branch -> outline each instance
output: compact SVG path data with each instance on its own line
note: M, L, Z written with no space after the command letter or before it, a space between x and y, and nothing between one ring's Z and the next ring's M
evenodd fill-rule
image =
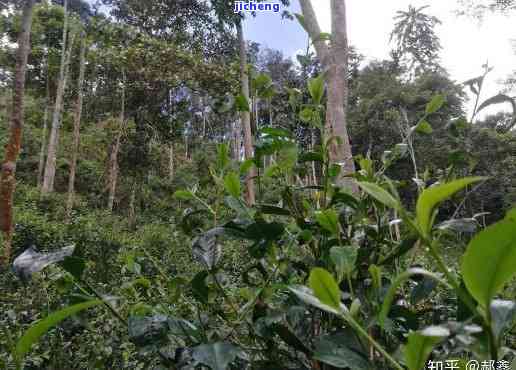
M310 0L300 0L300 4L305 22L305 26L309 36L312 40L318 56L320 60L324 67L326 68L330 52L329 48L325 41L320 38L321 32L315 13Z

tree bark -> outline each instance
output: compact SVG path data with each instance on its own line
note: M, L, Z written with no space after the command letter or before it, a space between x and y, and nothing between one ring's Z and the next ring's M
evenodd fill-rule
M332 14L332 44L328 69L328 94L326 124L326 129L334 136L340 138L340 143L334 141L330 148L330 158L332 162L341 165L341 171L336 183L355 192L359 190L354 182L351 178L343 176L355 173L355 168L347 126L348 90L348 54L349 48L347 34L347 26L346 7L345 0L331 0Z
M21 29L18 39L18 48L16 58L15 77L14 81L13 104L10 121L10 136L5 149L5 154L1 169L0 184L0 228L3 233L4 249L1 264L7 266L10 262L13 231L13 199L16 182L15 178L16 164L21 149L22 131L24 120L24 99L27 63L30 50L30 36L32 24L32 17L35 0L27 0L23 9Z
M125 118L125 71L122 72L123 75L121 103L121 109L119 121L120 126L110 155L109 180L108 211L112 212L113 210L117 184L118 180L118 155L120 148L122 134L123 134Z
M45 106L43 122L43 131L41 140L41 145L39 157L38 168L37 186L39 187L42 186L43 177L45 161L45 151L47 144L48 118L49 114L50 102L50 91L49 80L50 78L48 54L47 53L46 70L47 75L46 78L46 91Z
M250 100L248 68L247 63L247 54L245 41L243 33L241 20L236 24L239 43L240 63L241 93L249 104ZM241 120L244 133L244 143L245 159L247 160L253 158L253 140L251 126L250 111L241 111ZM256 171L253 165L250 170L246 178L246 200L248 205L251 206L255 204L255 192L254 179L256 176Z
M137 183L138 182L134 181L131 191L129 206L128 221L128 225L130 229L134 229L134 227L136 223L136 197Z
M347 127L348 85L347 79L348 73L348 49L346 10L345 0L331 0L332 26L331 48L319 36L321 32L313 9L310 0L300 0L301 7L304 17L306 29L314 43L315 49L327 75L327 86L328 92L325 129L326 133L326 140L331 137L338 137L340 142L333 141L330 147L330 161L341 166L341 172L336 181L337 185L349 188L354 192L359 191L353 180L345 176L355 172L355 167Z
M233 159L238 163L241 159L241 152L242 138L240 121L238 119L233 122L232 127L232 135Z
M77 89L77 98L75 110L74 121L72 156L70 167L67 202L66 210L67 218L70 219L73 206L75 189L74 190L76 172L79 149L80 141L80 131L83 103L83 92L85 69L86 45L86 39L83 33L82 38L80 56L80 65Z
M67 47L68 19L67 8L68 4L67 0L65 0L64 5L65 13L63 33L63 39L60 70L58 84L54 109L53 113L51 130L50 135L47 152L47 156L43 181L41 192L43 196L53 192L56 169L56 162L59 139L59 133L61 122L61 115L63 104L63 99L66 88L69 68L75 35L76 34L70 31L69 40L69 44Z

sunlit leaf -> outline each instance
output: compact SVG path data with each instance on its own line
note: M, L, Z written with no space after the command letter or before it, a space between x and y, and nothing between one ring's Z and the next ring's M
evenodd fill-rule
M311 97L314 104L319 105L321 104L324 93L324 75L320 74L317 78L313 78L309 79L308 84L308 89Z
M327 271L321 268L314 268L311 272L309 278L309 285L312 290L314 294L322 303L335 309L336 310L340 310L340 290L336 282L331 274Z
M226 191L232 196L236 198L239 198L241 194L240 180L239 175L233 172L229 172L224 178L224 186Z
M337 213L332 209L328 209L326 210L317 212L315 216L317 221L319 225L327 231L331 233L332 235L337 236L340 234L340 226Z
M250 111L250 107L249 103L247 99L244 95L240 94L239 95L235 97L235 107L236 111L241 112L248 112Z
M464 282L471 295L476 299L478 303L484 307L488 307L491 300L516 273L516 219L512 218L510 212L508 217L488 227L477 234L471 240L463 257L461 268Z
M296 295L298 299L307 304L318 308L324 311L332 313L338 315L348 310L342 303L338 308L336 308L323 303L319 298L315 296L313 290L307 287L298 285L289 286L289 290Z
M415 126L415 131L422 134L430 134L433 132L433 128L432 127L426 120L424 120L420 122Z
M188 190L178 190L174 193L174 197L181 200L189 200L194 198L192 197L194 197L192 192Z
M437 95L432 98L432 100L427 104L426 108L426 112L427 114L431 114L436 112L442 107L446 100L445 96L443 95Z

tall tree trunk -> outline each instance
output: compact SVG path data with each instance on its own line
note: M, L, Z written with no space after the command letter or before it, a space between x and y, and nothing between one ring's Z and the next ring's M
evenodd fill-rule
M110 155L109 176L109 187L108 204L108 208L109 212L113 211L115 197L117 184L118 180L118 155L120 148L122 134L123 134L125 118L125 91L126 87L125 78L125 71L123 71L122 97L121 98L121 109L119 121L120 126Z
M48 125L49 107L49 99L48 94L45 100L45 106L43 124L42 140L41 145L39 157L38 168L38 172L37 183L38 187L42 185L44 169L45 161L45 151L47 144L46 140L47 138Z
M49 82L50 78L48 55L47 53L46 70L47 68L46 85L46 89L45 106L43 122L43 129L41 141L41 145L39 157L38 168L37 185L38 187L42 186L43 176L45 161L45 151L47 144L48 120L50 105L50 84Z
M13 98L13 106L10 121L10 136L5 149L5 154L1 169L0 184L0 228L3 234L4 249L1 264L7 266L9 263L11 255L11 247L13 232L13 199L16 182L15 178L16 164L21 149L22 131L24 120L24 99L27 63L30 50L30 37L32 22L32 17L35 0L26 0L23 10L21 29L18 39L18 48L16 58Z
M67 203L66 210L67 218L70 219L74 201L74 190L76 171L80 141L80 130L82 113L83 103L83 90L85 70L86 42L85 34L82 34L83 39L81 43L80 60L80 66L77 89L77 98L75 110L74 121L72 156L69 178Z
M241 160L241 154L242 136L241 132L242 132L240 123L238 119L233 122L232 127L232 135L233 141L232 139L233 149L233 159L237 162Z
M340 143L334 141L330 149L330 157L333 162L341 165L341 172L337 180L337 184L348 188L354 191L358 190L354 181L348 177L344 177L355 172L355 168L347 126L348 90L348 54L349 48L347 34L347 26L346 7L345 0L331 0L332 16L332 46L331 50L330 63L328 67L328 96L326 122L326 128L332 135L341 138Z
M249 81L247 61L247 54L245 40L243 35L242 24L241 20L236 24L239 43L240 63L241 93L248 103L250 102L249 91ZM241 111L241 118L242 126L244 133L244 141L245 159L247 160L253 158L253 140L251 126L250 111ZM254 180L256 173L254 165L249 171L246 180L246 190L247 188L246 196L247 204L251 206L255 204L255 191Z
M347 81L348 71L348 45L345 0L331 0L332 26L332 34L331 49L320 36L321 32L313 9L310 0L300 0L301 6L305 21L306 29L314 43L317 54L324 68L327 72L327 83L328 93L326 115L326 139L333 136L340 137L340 144L334 141L330 148L330 158L332 162L340 165L342 170L337 180L338 185L350 188L353 192L357 192L358 188L352 179L343 176L355 172L355 167L352 155L351 146L347 130L348 85Z
M56 169L57 152L59 140L59 131L61 123L61 115L63 104L63 99L66 88L68 73L75 35L76 34L70 31L69 40L69 44L67 47L68 21L68 16L67 11L68 1L65 0L64 5L65 13L64 17L63 38L61 61L58 84L54 109L53 113L51 130L50 135L47 152L47 156L43 181L41 192L43 196L53 192Z
M136 197L137 183L138 182L134 181L131 191L131 193L129 205L128 224L130 229L134 229L134 227L136 223Z

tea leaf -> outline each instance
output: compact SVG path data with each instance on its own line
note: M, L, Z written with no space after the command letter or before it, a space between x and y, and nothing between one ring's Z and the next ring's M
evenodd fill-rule
M87 309L91 307L99 305L103 303L101 300L93 300L67 307L51 314L31 326L18 341L15 350L15 357L20 360L30 351L32 345L36 343L39 339L53 327L55 326L65 319L79 312Z
M311 272L309 278L309 287L313 290L314 294L322 303L331 307L337 310L341 309L340 308L340 290L336 282L331 274L327 271L321 268L314 268Z
M500 290L516 273L516 220L511 217L506 217L505 219L488 227L479 233L471 240L463 257L461 269L464 282L471 295L476 299L478 303L484 307L489 307L489 302Z
M421 194L418 199L416 207L416 212L418 224L423 235L428 235L433 225L434 212L436 208L440 203L449 198L459 191L471 184L486 180L486 177L471 177L457 180L447 183L438 185L425 189Z

